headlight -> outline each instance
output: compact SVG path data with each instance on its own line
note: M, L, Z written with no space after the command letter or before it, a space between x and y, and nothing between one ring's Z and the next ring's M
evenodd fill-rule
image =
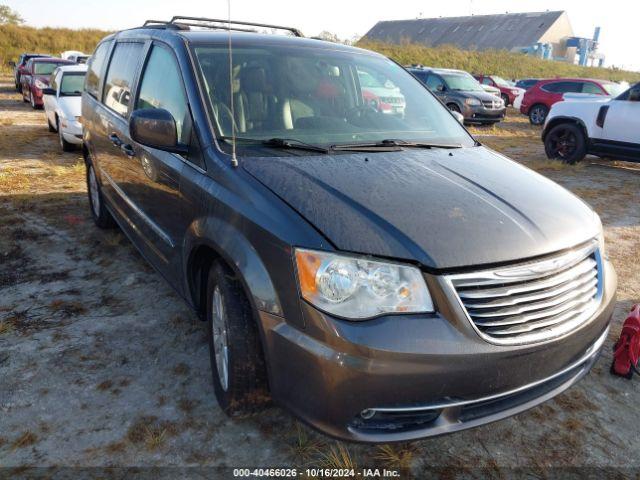
M465 99L465 104L469 105L470 106L476 106L481 105L481 103L478 99L472 98L469 98Z
M384 314L403 313L434 312L433 303L421 272L415 267L371 260L366 258L300 249L296 249L295 253L299 286L303 298L321 310L334 315L350 319L364 319Z
M35 83L36 88L41 89L41 90L46 88L48 87L45 83L38 79L36 79L34 85Z

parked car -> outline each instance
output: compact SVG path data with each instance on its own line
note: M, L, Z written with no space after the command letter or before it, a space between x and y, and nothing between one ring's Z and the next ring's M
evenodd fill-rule
M547 115L552 105L563 100L564 93L583 93L593 95L599 95L608 96L620 94L620 85L613 82L600 80L576 78L558 78L556 79L542 80L526 91L521 101L520 110L523 114L529 116L530 122L535 125L542 125L545 121Z
M547 156L551 159L559 159L564 162L572 164L581 160L588 154L634 161L640 161L640 83L612 99L605 97L599 98L566 100L553 106L549 112L542 136Z
M63 151L73 151L77 145L82 144L81 105L81 98L87 69L86 65L69 65L57 67L51 76L48 88L43 89L43 100L45 113L50 132L57 132L60 145Z
M505 115L506 108L502 100L491 94L484 91L481 85L469 73L459 70L426 68L408 68L408 70L425 85L451 110L463 114L465 123L470 124L474 123L481 124L494 124L502 120Z
M85 64L90 56L80 51L66 51L61 53L60 57L67 60L80 64Z
M578 381L593 365L605 341L615 302L616 276L604 249L602 226L596 213L564 188L476 142L439 100L406 71L382 55L349 46L298 37L297 29L287 29L293 36L227 32L224 24L200 18L196 32L183 25L190 20L176 17L170 22L156 22L103 38L90 60L82 103L89 209L97 227L119 226L146 258L207 323L214 390L221 408L231 416L258 409L269 396L320 430L335 437L366 442L402 441L464 429L510 416L549 399ZM370 108L361 92L359 70L371 72L384 84L394 84L405 100L404 116L390 115ZM467 87L466 80L455 77L448 88ZM108 106L115 85L120 107ZM467 98L484 98L485 92L473 91ZM234 22L229 27L243 29L253 25Z
M24 71L21 75L22 95L24 102L30 102L32 108L37 109L42 108L43 104L42 90L48 87L51 74L58 67L62 65L72 65L73 62L59 58L47 57L42 57L38 58L33 58L28 61L25 67Z
M514 102L517 96L524 91L524 89L516 87L505 79L495 75L473 75L481 84L497 88L505 106L513 105Z
M376 78L371 72L364 70L358 70L358 74L363 96L373 108L378 110L383 113L404 116L405 100L399 89L394 85L388 81L383 82Z
M526 91L527 90L539 82L542 79L534 78L527 78L525 79L521 79L516 81L515 83L515 87L520 88Z
M19 92L21 91L21 77L25 70L26 65L28 61L32 58L49 57L49 55L47 54L25 53L20 56L17 62L9 62L9 65L14 68L14 77L16 90Z

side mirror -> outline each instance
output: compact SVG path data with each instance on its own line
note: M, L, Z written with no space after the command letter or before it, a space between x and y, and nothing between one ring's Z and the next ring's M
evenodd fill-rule
M51 95L55 96L56 94L56 93L55 89L51 88L46 88L42 89L42 94L45 95Z
M187 147L178 143L177 136L177 132L175 120L170 112L164 109L157 109L149 108L135 110L131 115L129 122L129 129L131 138L136 142L142 145L175 153L186 153Z
M464 124L464 117L461 113L456 111L452 111L453 116L458 120L460 124Z

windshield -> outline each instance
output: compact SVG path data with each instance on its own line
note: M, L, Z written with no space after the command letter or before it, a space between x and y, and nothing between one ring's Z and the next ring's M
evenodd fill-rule
M34 64L34 74L39 75L49 75L60 65L57 63L38 62Z
M615 83L605 83L601 86L603 86L609 96L616 97L624 92L628 89L628 85L623 85Z
M84 84L85 72L75 72L73 73L67 73L63 74L62 80L60 88L60 96L68 96L81 95L83 88Z
M469 74L459 73L453 74L449 73L441 74L446 83L448 88L452 90L471 91L484 91L482 87L478 81Z
M496 84L500 86L507 87L512 87L513 85L514 84L498 76L493 76L491 77Z
M343 52L300 47L266 45L258 47L234 47L233 52L233 115L231 111L229 61L228 50L225 46L195 46L194 50L211 116L219 139L231 136L234 122L236 136L244 139L267 140L275 138L285 138L327 147L344 144L382 141L387 139L472 146L475 142L440 102L431 95L419 81L395 63L383 57L355 52ZM250 155L257 147L243 140L238 146L243 154ZM229 143L228 139L219 142L226 149Z

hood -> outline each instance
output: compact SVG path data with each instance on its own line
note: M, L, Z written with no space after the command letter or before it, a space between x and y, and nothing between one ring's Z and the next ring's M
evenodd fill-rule
M66 118L71 119L77 116L81 116L81 101L82 97L79 95L77 96L62 96L58 98L58 104L64 113Z
M296 210L328 238L339 250L414 261L432 269L446 269L519 260L569 248L599 234L599 222L594 212L582 201L552 181L484 147L475 147L456 150L407 150L399 152L313 156L246 158L241 163L248 172Z
M485 91L458 91L455 93L459 93L469 97L472 97L482 101L492 101L496 99L496 95L492 93ZM496 89L498 95L500 91Z
M613 98L607 95L600 95L585 93L579 93L569 92L563 94L563 101L591 102L600 104L608 102Z

